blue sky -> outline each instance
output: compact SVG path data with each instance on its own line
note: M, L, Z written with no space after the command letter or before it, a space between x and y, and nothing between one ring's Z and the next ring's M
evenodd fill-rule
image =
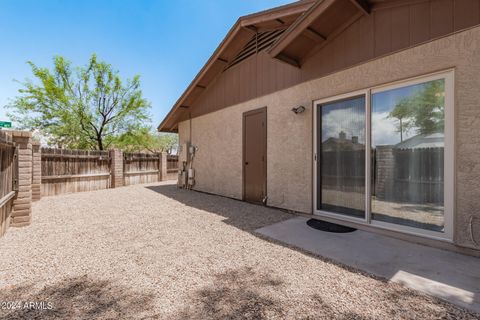
M92 53L96 53L100 59L112 64L124 78L140 73L144 95L152 104L152 125L156 126L207 60L239 16L255 12L291 2L287 0L153 0L41 0L0 0L0 38L2 42L0 53L0 120L6 120L4 105L16 95L20 85L12 79L21 81L32 76L26 61L30 60L41 66L51 66L53 55L63 55L75 65L85 65Z

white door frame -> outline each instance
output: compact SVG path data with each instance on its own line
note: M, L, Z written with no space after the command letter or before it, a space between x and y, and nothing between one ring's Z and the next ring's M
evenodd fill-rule
M317 149L318 141L317 133L318 127L318 105L356 97L365 96L365 102L368 94L368 90L360 90L358 91L351 92L344 94L338 95L331 97L314 101L313 104L314 128L313 139L314 149L313 147L314 171L314 198L313 213L322 216L354 222L364 223L368 221L367 218L367 213L365 210L365 218L360 218L322 210L317 210L317 201L318 191L317 186L318 184L317 159L319 156ZM367 129L364 133L366 137L366 134Z

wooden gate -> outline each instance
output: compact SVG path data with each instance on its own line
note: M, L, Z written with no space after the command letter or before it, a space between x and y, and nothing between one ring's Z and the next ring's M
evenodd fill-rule
M161 159L158 153L149 154L145 153L124 153L124 185L126 186L130 185L148 183L160 181L160 163Z

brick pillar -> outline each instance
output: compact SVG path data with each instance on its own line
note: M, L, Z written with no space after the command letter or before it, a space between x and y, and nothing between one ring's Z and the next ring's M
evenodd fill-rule
M386 145L388 146L376 146L376 161L377 171L376 175L377 179L377 184L375 185L377 198L383 200L388 200L388 197L392 196L393 187L394 171L394 159L392 146Z
M13 200L13 208L11 216L10 226L15 227L20 227L29 225L31 223L32 213L31 207L32 205L32 152L31 133L23 131L11 131L12 139L15 143L18 149L18 192L16 196Z
M115 188L120 187L124 185L124 169L123 165L124 165L123 153L122 151L117 149L112 149L114 150L110 150L111 164L111 169L110 167L111 175L111 188Z
M163 181L168 179L167 164L167 154L166 152L162 152L159 154L160 160L159 181Z
M36 201L40 200L41 196L41 149L39 141L32 141L32 201Z

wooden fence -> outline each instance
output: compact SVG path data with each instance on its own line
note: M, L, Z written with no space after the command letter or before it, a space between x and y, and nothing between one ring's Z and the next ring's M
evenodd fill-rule
M334 190L348 192L364 192L365 182L365 150L343 150L341 151L325 151L321 153L321 159L320 163L321 167L321 179L322 187Z
M124 184L125 186L144 183L148 183L155 182L159 181L159 177L161 169L161 161L160 154L131 153L124 153Z
M74 150L60 149L42 148L41 155L41 168L42 176L41 193L46 196L60 194L105 189L110 187L110 157L108 151L94 151Z
M2 236L6 231L10 223L10 216L12 209L12 202L18 188L17 180L18 174L18 167L16 159L16 149L10 137L0 131L0 236Z
M418 148L402 149L386 146L372 150L372 194L381 200L403 202L443 204L444 175L443 171L444 163L444 148ZM327 151L321 153L321 183L323 188L338 191L363 193L365 181L365 150L342 150L340 151Z
M41 192L42 196L98 190L116 187L112 182L114 173L121 176L119 185L130 185L154 182L176 178L178 156L167 156L166 161L167 172L162 175L161 154L111 152L107 151L91 151L62 149L42 148L41 153ZM167 174L169 172L174 174Z
M417 203L428 203L443 204L444 200L444 195L443 191L444 187L444 147L436 147L434 148L396 149L393 150L394 173L393 176L393 198L398 201L409 201Z
M173 174L176 175L178 171L178 156L170 154L168 155L167 156L167 171L169 174Z

